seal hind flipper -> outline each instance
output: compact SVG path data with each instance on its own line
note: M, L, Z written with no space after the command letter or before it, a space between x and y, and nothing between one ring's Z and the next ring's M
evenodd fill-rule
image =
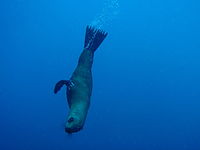
M64 85L68 86L70 84L70 80L60 80L60 81L56 83L54 90L55 95L62 87Z
M90 50L94 52L100 45L103 41L107 35L108 33L100 29L97 29L91 26L87 26L86 30L85 39L84 48L88 50Z

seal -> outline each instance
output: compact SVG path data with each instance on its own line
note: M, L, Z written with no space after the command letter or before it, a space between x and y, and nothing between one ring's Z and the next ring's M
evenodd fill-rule
M84 48L79 58L77 67L75 69L70 79L68 80L62 80L58 82L55 86L54 91L55 95L65 84L67 87L67 92L66 92L68 104L70 109L68 114L67 119L65 126L65 131L68 133L72 133L80 131L83 128L87 115L90 104L90 102L92 91L92 65L93 63L94 53L96 50L101 44L106 37L108 33L100 29L96 29L96 28L91 26L87 26L86 30Z

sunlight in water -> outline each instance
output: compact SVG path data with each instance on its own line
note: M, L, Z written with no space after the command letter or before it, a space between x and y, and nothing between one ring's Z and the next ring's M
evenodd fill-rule
M90 23L90 25L95 26L97 28L102 28L102 26L109 25L112 21L119 13L119 0L106 0L104 4L104 6L101 13Z

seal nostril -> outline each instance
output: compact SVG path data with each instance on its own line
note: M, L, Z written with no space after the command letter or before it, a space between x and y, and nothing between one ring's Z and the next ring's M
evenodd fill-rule
M75 121L74 120L73 116L72 118L71 116L68 120L68 123Z

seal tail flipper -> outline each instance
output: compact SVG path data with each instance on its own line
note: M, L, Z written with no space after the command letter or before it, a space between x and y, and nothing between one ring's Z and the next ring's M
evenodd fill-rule
M100 29L97 29L91 26L87 26L86 30L85 39L84 48L88 50L90 50L94 52L100 45L103 41L107 35L108 33Z
M64 85L68 86L70 83L70 81L68 80L60 80L60 81L56 83L54 90L55 95L62 87Z

